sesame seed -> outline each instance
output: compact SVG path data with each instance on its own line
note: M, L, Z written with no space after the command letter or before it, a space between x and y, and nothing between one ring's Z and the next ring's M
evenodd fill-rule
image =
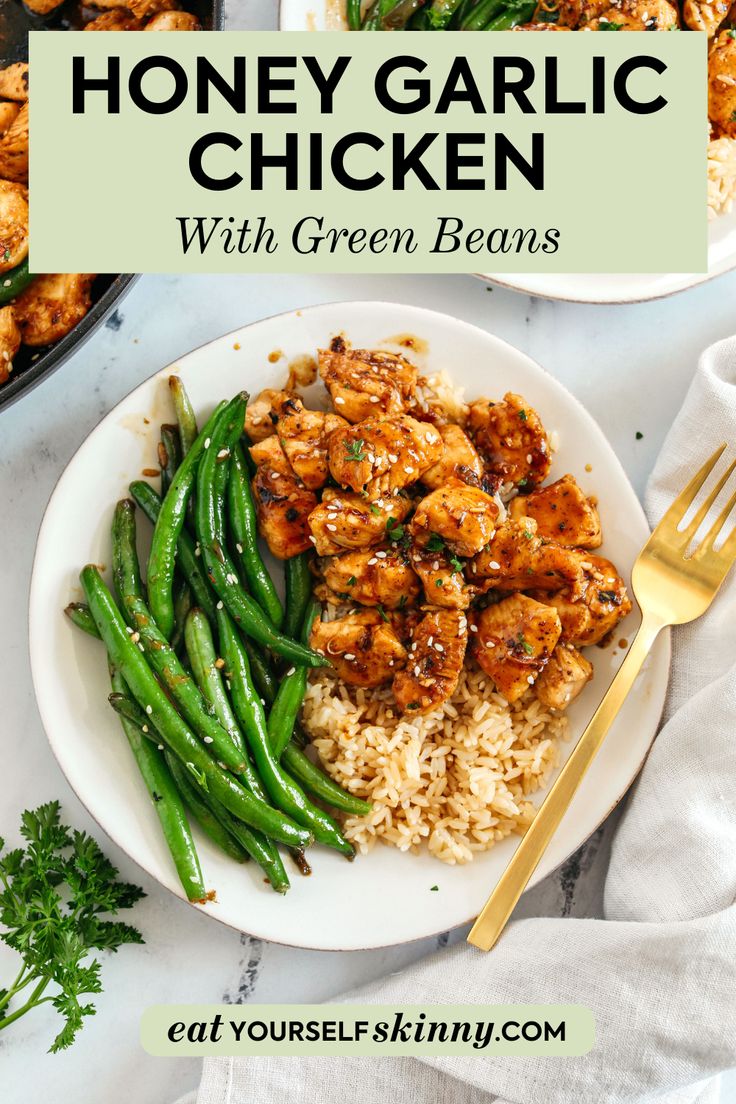
M369 566L375 565L377 562L377 557L375 556L370 559L367 562Z
M476 633L478 632L478 628L477 625L471 624L470 627L470 631Z
M532 460L532 458L531 454L527 454L526 459L527 463L531 464Z
M404 468L405 473L410 475L414 473L414 468L410 466L408 466Z
M376 553L376 557L380 559L384 559L388 556L386 551L379 551L377 552Z
M226 576L226 581L232 585L237 584L238 580L237 576L229 572Z
M527 681L530 685L534 683L535 679L534 680L534 676L530 675L527 677Z
M312 535L310 535L308 539L309 539L310 542L316 545L316 538Z
M332 532L334 532L337 530L337 526L335 524L327 523L326 524L326 529Z
M2 353L3 358L6 362L10 360L10 356L8 352L4 349Z
M243 553L243 548L241 544L240 543L236 543L236 549L238 553L242 555Z
M158 746L158 750L164 750L164 746L163 744L159 744Z
M200 558L201 554L201 549L198 543L195 549L195 556Z
M496 561L490 561L489 565L492 570L499 571L500 569L500 564Z
M436 560L432 562L432 570L436 572L439 568L439 562L440 561Z
M153 710L151 705L147 705L145 710L148 715L152 715Z
M204 443L204 447L205 449L209 447L211 442L211 438L208 437L205 441Z
M440 653L444 652L444 647L440 644L438 643L434 645L435 650Z
M393 464L398 463L398 455L394 454L388 454L388 458L389 462Z
M352 653L345 653L344 655L344 659L348 661L352 661L356 658L354 654Z
M130 635L132 635L133 631L133 629L129 626L125 626L125 631Z
M7 288L11 285L11 280L7 279L3 281L3 286Z
M137 646L141 652L144 652L144 647L142 643L139 643Z
M430 636L427 642L428 646L432 646L433 640L433 636Z
M138 643L140 639L140 632L136 631L132 633L131 637L131 641L135 643Z
M142 726L142 730L144 733L148 733L149 731L149 726L145 724Z
M417 678L420 674L420 668L417 664L414 668L414 673Z
M334 399L336 405L344 405L346 400L342 397L339 396Z
M222 608L223 610L223 603L222 601L218 601L216 608L221 610Z
M388 666L391 667L394 665L394 661L393 659L388 661Z
M369 397L369 401L374 404L379 402L379 397L374 395Z
M487 648L491 648L495 645L494 644L492 640L487 640L485 643L485 647Z
M274 480L278 480L280 477L280 473L277 472L272 470L270 473L271 478Z
M289 669L286 673L287 677L291 676L295 674L295 667L291 666Z
M203 737L204 744L210 744L213 742L213 738L211 736L207 736Z
M258 425L262 423L263 418L259 415L253 415L251 419L252 424Z
M218 451L217 455L217 459L224 459L230 455L230 450L224 447Z

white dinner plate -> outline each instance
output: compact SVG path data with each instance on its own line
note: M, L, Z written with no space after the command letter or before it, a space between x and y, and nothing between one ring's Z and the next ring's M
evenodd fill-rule
M69 601L81 599L77 572L88 561L110 566L110 523L116 501L127 494L128 483L154 464L160 422L172 420L166 379L173 370L182 377L200 417L238 390L283 385L289 360L313 353L339 332L359 346L389 347L407 333L417 338L415 358L422 370L447 369L469 397L519 392L538 410L548 430L560 436L552 477L574 472L587 493L598 495L605 539L603 550L627 577L648 532L644 514L620 464L594 420L562 386L525 355L486 332L451 317L418 308L377 302L322 305L265 319L207 344L157 373L116 406L87 438L66 468L50 500L38 539L30 595L30 646L34 684L42 719L54 752L73 789L100 825L123 850L172 892L182 895L155 816L117 719L107 703L109 688L102 646L73 627L61 611ZM291 876L292 890L282 899L265 885L258 867L233 864L197 834L207 885L216 890L217 901L204 907L208 914L236 928L266 939L309 948L354 949L398 944L446 930L474 918L509 859L516 842L507 840L466 866L450 867L426 854L415 856L381 845L351 864L324 849L311 849L312 877ZM648 752L662 710L668 675L669 642L660 639L535 875L535 882L555 868L593 832L630 785ZM618 644L593 651L596 676L570 710L572 739L578 737L624 655ZM632 614L616 632L616 641L634 636L639 614Z
M524 293L540 297L592 304L631 303L660 298L691 288L736 268L736 211L713 220L709 225L708 271L704 273L613 273L477 273L481 278ZM343 16L344 0L279 0L279 30L284 31L347 31L347 26Z

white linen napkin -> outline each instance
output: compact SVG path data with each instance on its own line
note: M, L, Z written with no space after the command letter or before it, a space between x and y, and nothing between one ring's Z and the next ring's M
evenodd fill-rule
M354 1003L580 1003L595 1011L597 1042L590 1054L576 1058L451 1057L425 1060L386 1058L270 1058L206 1060L196 1104L299 1104L345 1104L511 1102L515 1104L612 1104L657 1101L704 1104L718 1099L717 1074L736 1064L736 575L734 571L705 617L673 632L673 667L663 726L628 802L615 836L605 887L602 919L536 918L512 922L493 951L485 955L462 943L340 998ZM736 337L713 346L703 355L682 410L670 432L648 486L645 509L653 526L691 475L723 440L736 449Z

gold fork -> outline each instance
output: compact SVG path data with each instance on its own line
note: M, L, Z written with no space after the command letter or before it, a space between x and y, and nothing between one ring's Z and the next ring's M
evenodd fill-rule
M728 467L686 527L679 529L690 507L726 448L725 443L713 454L674 501L639 554L632 571L632 588L643 615L640 628L626 657L599 706L524 835L509 864L470 931L468 942L485 951L494 945L541 858L635 680L660 631L668 626L690 622L706 612L736 558L736 528L716 551L715 543L736 503L735 492L691 555L685 556L695 536L736 467L736 460Z

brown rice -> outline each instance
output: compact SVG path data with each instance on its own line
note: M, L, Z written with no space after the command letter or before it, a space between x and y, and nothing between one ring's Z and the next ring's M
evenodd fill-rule
M326 672L314 673L304 703L303 720L325 769L350 792L373 801L373 810L366 818L347 817L344 831L362 853L368 852L377 840L416 853L424 843L432 855L449 864L471 862L475 852L484 851L512 833L523 833L533 817L534 807L528 797L544 785L558 758L558 741L567 734L567 718L549 713L531 693L511 707L475 664L465 666L454 694L441 708L425 716L399 716L389 689L367 690L345 685Z

